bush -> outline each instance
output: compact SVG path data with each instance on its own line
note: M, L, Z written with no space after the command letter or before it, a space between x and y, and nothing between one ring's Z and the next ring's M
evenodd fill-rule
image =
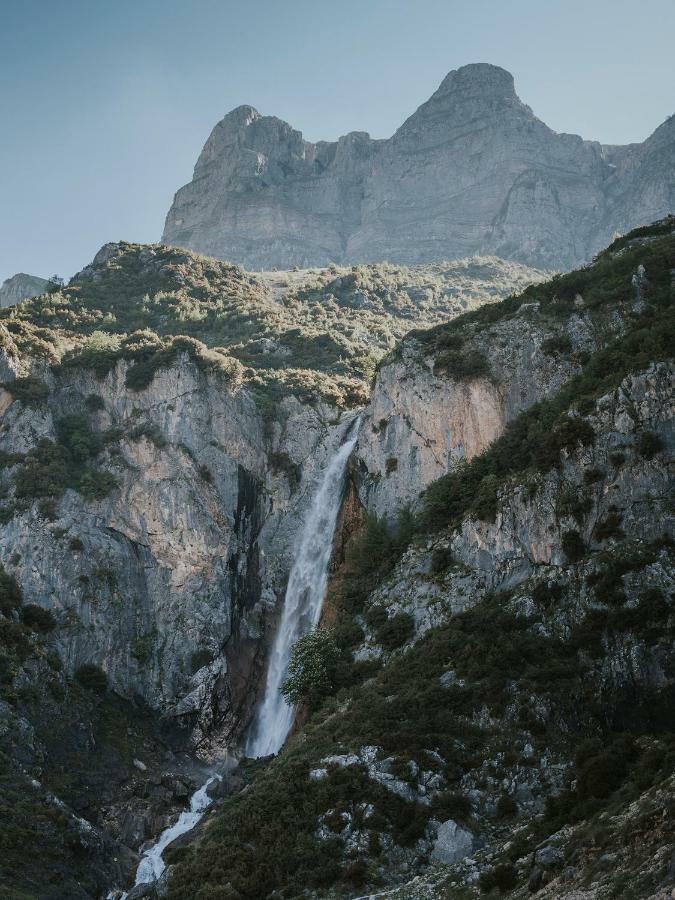
M399 612L392 617L387 619L377 630L376 635L378 643L386 650L393 650L403 645L408 639L412 637L415 631L415 622L413 617L409 613L403 612Z
M368 626L372 631L377 632L388 620L388 613L386 607L381 604L374 604L367 609L364 615L364 618Z
M44 382L32 376L26 376L4 384L5 389L11 393L14 399L20 401L26 406L37 405L44 402L49 397L49 388Z
M481 874L479 881L479 885L482 892L489 892L497 888L501 893L505 893L515 887L518 882L517 872L513 865L507 864L502 864Z
M436 796L432 801L431 806L432 817L442 822L451 819L459 821L466 821L471 814L471 801L463 794L450 791L444 791Z
M190 664L191 673L194 674L202 668L210 664L213 660L213 654L208 650L203 648L194 652L191 657Z
M577 796L581 801L590 798L605 799L621 786L625 779L630 762L635 758L636 750L634 742L629 738L618 738L608 747L603 747L591 741L581 746L576 755L577 780L576 787Z
M449 546L447 547L435 547L431 556L431 574L435 576L440 575L454 564L454 560L452 552Z
M108 682L107 675L100 667L93 664L85 664L77 669L75 673L75 678L82 687L94 693L103 694L107 691Z
M85 403L87 408L90 412L94 412L102 410L105 406L103 398L99 395L94 393L90 393L86 398Z
M559 334L546 339L542 343L541 348L544 353L548 355L562 355L570 353L572 349L572 342L570 338L567 334Z
M70 540L69 545L69 549L74 552L80 552L84 550L84 545L82 541L79 537L75 537Z
M314 707L334 690L337 669L341 654L331 629L316 629L299 638L292 648L287 677L280 691L289 703L307 702L310 706Z
M655 455L663 450L664 446L661 437L657 434L651 431L644 431L640 433L636 442L636 447L641 456L650 461Z
M507 793L502 793L497 803L496 812L498 819L510 819L516 816L518 810L518 806L515 800Z
M570 530L563 533L561 540L561 546L566 558L570 562L577 562L582 559L586 552L586 546L578 531L574 530Z
M53 630L56 626L56 621L52 613L48 610L36 604L28 604L22 607L20 616L22 623L33 631L37 632L46 633Z
M0 611L4 616L10 617L11 613L19 608L22 602L22 597L21 590L14 576L10 575L5 571L4 567L0 563Z

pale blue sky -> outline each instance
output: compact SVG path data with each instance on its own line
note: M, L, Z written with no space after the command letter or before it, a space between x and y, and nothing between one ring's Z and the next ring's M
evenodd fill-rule
M32 0L0 0L0 280L17 271L70 275L89 261L103 242L110 240L158 241L174 191L190 178L194 162L213 125L232 107L248 102L264 113L283 117L310 139L333 139L350 130L366 130L376 137L387 137L436 87L449 70L470 62L492 62L513 72L520 97L551 127L611 144L644 140L675 108L675 0L423 0Z

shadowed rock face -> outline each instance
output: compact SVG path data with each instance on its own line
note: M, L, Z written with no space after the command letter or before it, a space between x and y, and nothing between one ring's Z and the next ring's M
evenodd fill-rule
M163 241L241 263L253 269L391 260L410 264L489 253L539 266L567 268L584 261L609 242L612 234L666 215L675 205L675 118L671 117L643 143L616 148L550 130L516 95L512 75L497 66L476 63L449 73L435 93L388 140L372 140L367 133L353 132L334 142L309 143L283 120L261 115L250 106L239 106L215 126L196 164L193 181L179 190L166 219Z

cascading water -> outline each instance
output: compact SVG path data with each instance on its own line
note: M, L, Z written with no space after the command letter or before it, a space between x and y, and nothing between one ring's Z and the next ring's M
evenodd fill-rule
M246 753L253 758L277 753L284 743L292 725L295 708L288 704L281 693L281 688L286 675L292 648L297 639L318 624L326 591L328 570L335 528L342 497L344 477L348 460L357 440L359 422L357 418L349 427L345 440L330 461L326 468L304 522L294 562L289 577L281 620L273 644L268 667L264 697L246 745Z
M144 885L154 883L160 878L166 867L162 857L164 850L175 840L182 835L192 830L202 817L205 811L212 801L207 790L213 782L222 780L221 774L216 774L209 777L207 781L194 793L190 799L189 809L181 813L177 821L171 826L163 831L158 839L143 855L137 869L134 886ZM114 891L108 894L108 900L117 895ZM121 895L120 900L125 900L127 892Z

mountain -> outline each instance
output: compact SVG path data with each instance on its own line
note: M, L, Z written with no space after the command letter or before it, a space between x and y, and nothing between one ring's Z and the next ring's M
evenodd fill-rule
M48 280L33 276L23 273L19 273L5 280L0 288L0 308L10 306L24 300L40 294L44 292L48 284Z
M303 522L330 462L361 417L332 548L323 621L336 656L302 703L292 737L274 760L244 761L215 788L213 806L194 834L169 848L161 895L178 898L359 897L386 889L401 897L464 898L489 890L572 899L593 879L609 897L631 884L645 898L668 885L673 803L673 549L668 467L673 456L672 321L675 221L671 218L618 239L588 267L534 283L500 301L489 277L527 282L528 269L484 260L428 267L378 266L254 276L238 267L172 247L109 243L70 284L0 314L0 888L4 897L97 899L132 881L140 850L169 825L224 752L236 754L265 686L266 664ZM376 353L372 380L361 362L367 345ZM326 364L325 335L343 343ZM157 897L152 886L136 890L133 897Z
M440 261L476 254L495 255L544 268L566 269L587 261L611 240L613 234L660 218L675 209L675 117L671 117L643 143L619 148L552 131L516 95L512 76L500 67L476 63L448 73L436 92L387 140L372 140L367 133L353 132L334 142L309 143L287 123L241 105L215 126L197 162L192 181L178 191L166 220L163 241L239 263L254 270L303 266L391 261L409 264Z

